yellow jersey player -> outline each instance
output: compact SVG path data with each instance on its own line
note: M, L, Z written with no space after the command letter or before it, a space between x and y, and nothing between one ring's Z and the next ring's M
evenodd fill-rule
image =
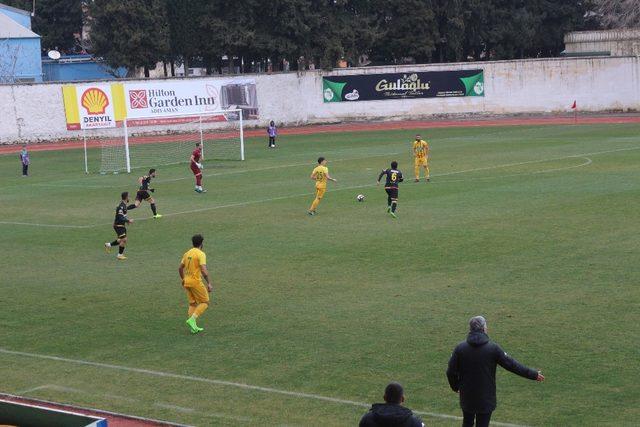
M430 172L428 163L429 157L429 145L426 141L422 140L420 135L418 134L413 142L414 166L415 178L415 182L419 182L420 178L420 167L422 166L425 170L425 177L427 182L431 181L430 180Z
M316 193L315 198L308 212L308 214L312 216L316 214L316 209L323 197L325 192L326 192L327 180L330 180L334 182L338 181L329 175L329 171L327 167L327 160L323 157L318 157L318 166L314 168L312 172L310 177L315 183L316 189Z
M182 285L187 294L189 305L188 313L189 317L186 322L192 333L195 334L204 330L197 325L196 321L207 309L210 301L209 294L213 290L206 265L206 255L203 251L203 239L202 235L197 234L192 237L192 243L193 247L183 255L178 271L181 279ZM206 285L203 282L204 278Z

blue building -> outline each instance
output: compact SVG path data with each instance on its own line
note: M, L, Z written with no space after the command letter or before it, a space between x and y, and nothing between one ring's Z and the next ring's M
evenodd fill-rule
M42 82L41 45L40 36L31 31L31 16L29 12L8 6L0 3L0 83L37 82Z
M84 54L78 55L63 55L59 60L53 60L47 57L42 57L42 66L44 74L44 81L51 82L66 82L92 80L109 80L126 77L127 73L127 69L122 67L115 70L110 67L103 62L94 59L92 55Z

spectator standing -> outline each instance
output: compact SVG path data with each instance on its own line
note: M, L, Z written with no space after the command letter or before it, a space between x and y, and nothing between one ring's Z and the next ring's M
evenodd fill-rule
M27 178L28 174L28 169L30 162L29 154L27 150L27 146L25 144L19 154L19 155L22 165L22 176Z
M460 394L460 403L463 414L463 427L474 427L474 420L477 427L485 427L489 425L492 413L497 407L495 375L497 364L505 369L523 377L541 382L545 379L541 372L522 365L503 351L499 345L491 341L488 336L486 320L481 316L476 316L469 320L470 331L466 340L458 345L454 350L448 364L447 377L452 390Z
M276 148L276 144L275 140L277 136L277 129L275 124L274 121L270 121L270 123L267 130L268 136L268 148Z
M370 410L360 419L359 427L424 427L424 423L417 417L413 413L410 409L403 406L405 399L403 388L399 383L392 382L386 386L384 396L384 403L373 404Z

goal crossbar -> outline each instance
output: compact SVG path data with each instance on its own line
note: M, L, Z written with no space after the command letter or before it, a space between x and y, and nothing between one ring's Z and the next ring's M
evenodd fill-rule
M241 109L234 109L192 114L178 114L162 117L139 117L125 119L118 130L119 136L100 140L100 173L124 171L129 172L134 168L164 165L187 162L198 141L203 151L203 158L210 160L245 160L243 113ZM85 173L89 171L87 156L87 134L85 131Z

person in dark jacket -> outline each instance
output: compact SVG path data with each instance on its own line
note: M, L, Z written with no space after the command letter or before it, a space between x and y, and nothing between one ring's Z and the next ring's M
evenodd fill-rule
M491 341L487 334L486 320L481 316L476 316L469 321L470 331L466 340L458 345L454 350L449 362L446 374L452 390L460 394L460 403L463 413L463 427L472 427L474 423L478 427L485 427L489 425L491 415L497 406L495 377L497 364L505 369L523 377L541 382L545 379L541 372L522 365L503 351L499 345Z
M419 418L415 416L411 410L401 405L405 401L403 387L398 383L392 382L386 386L385 390L384 399L385 403L373 404L370 410L360 419L359 427L424 427L424 423Z

